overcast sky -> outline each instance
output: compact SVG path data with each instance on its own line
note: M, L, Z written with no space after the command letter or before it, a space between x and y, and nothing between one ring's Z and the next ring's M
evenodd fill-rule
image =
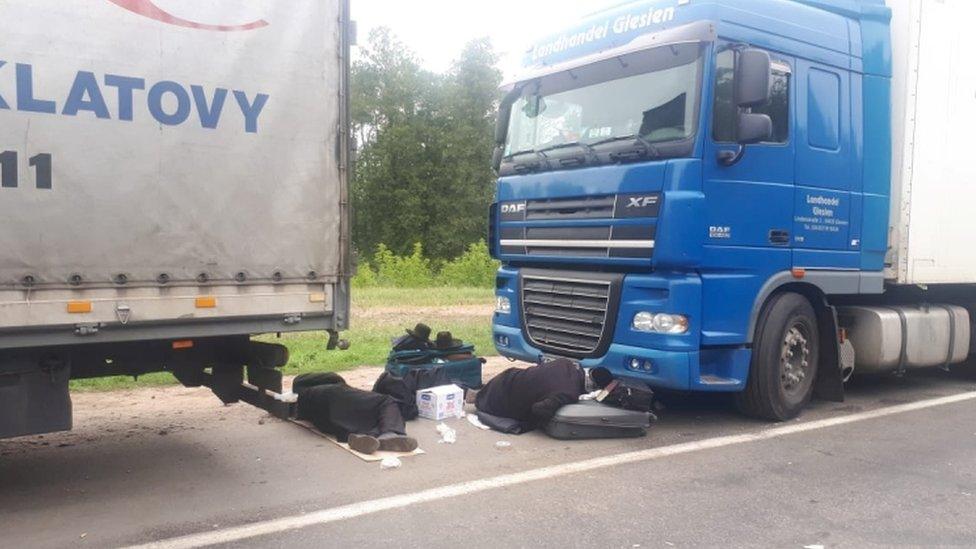
M522 55L533 42L572 24L583 17L606 7L621 4L621 0L352 0L352 17L358 22L360 44L365 42L371 29L380 26L390 27L396 35L422 58L427 69L440 72L448 68L465 43L473 39L488 36L502 57L502 66L508 75L516 68Z

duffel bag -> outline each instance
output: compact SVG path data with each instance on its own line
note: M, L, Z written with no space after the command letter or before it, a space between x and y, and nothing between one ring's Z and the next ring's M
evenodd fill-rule
M471 357L458 360L446 360L447 354L434 350L393 352L389 357L386 366L386 371L397 377L405 377L410 370L417 369L423 369L442 368L450 382L468 389L478 389L482 387L482 372L484 359L474 356L473 351L473 346L467 346L463 350L453 349L448 354L456 356L466 354Z

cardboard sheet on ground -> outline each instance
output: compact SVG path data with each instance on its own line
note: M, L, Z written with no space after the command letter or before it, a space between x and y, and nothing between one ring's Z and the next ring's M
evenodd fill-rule
M304 421L292 419L291 422L310 431L315 434L330 441L334 444L366 462L379 462L386 458L394 457L401 458L425 454L425 453L420 447L412 452L391 452L379 451L373 454L364 454L351 449L348 444L339 442L334 436L323 433L315 428L313 424L307 421Z

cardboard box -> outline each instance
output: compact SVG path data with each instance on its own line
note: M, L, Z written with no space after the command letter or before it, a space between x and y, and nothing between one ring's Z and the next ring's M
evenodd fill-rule
M461 388L454 384L421 390L417 392L416 402L420 417L439 421L448 418L457 418L462 416L464 404L464 394Z

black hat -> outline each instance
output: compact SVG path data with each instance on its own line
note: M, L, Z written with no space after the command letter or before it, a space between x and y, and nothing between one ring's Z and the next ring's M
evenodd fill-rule
M447 350L459 348L463 345L463 342L454 338L450 331L438 332L434 345L434 347L439 350Z
M423 341L429 341L432 330L430 327L423 323L419 323L412 329L407 329L406 333L413 337Z

